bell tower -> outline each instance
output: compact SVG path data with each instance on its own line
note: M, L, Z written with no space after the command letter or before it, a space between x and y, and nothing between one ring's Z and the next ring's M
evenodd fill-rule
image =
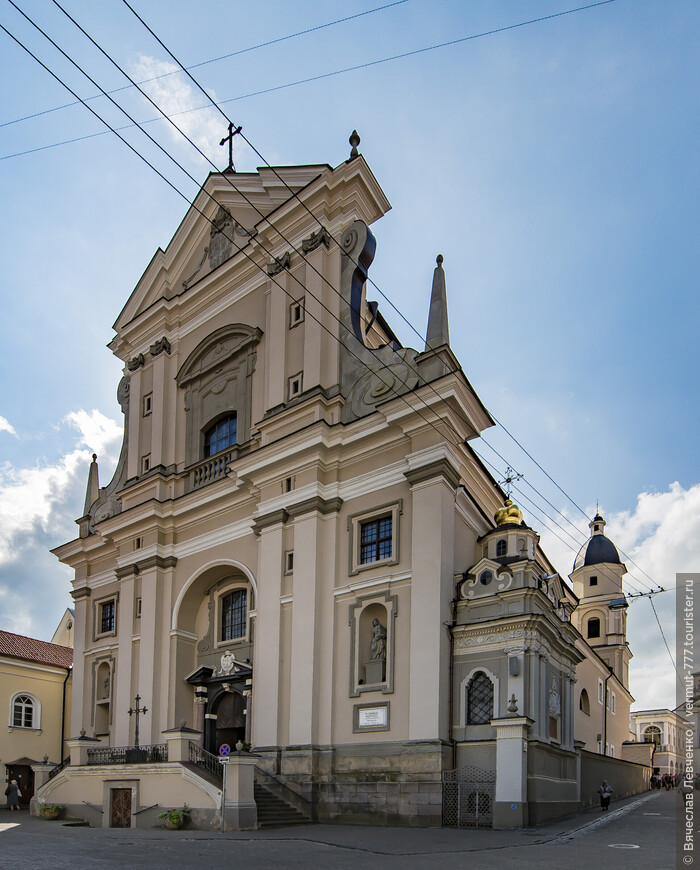
M572 622L595 652L609 665L624 687L628 688L629 661L632 657L626 637L627 601L622 588L622 579L627 570L621 561L616 547L604 534L606 522L597 512L589 526L592 533L577 555L570 578L579 603L572 615Z

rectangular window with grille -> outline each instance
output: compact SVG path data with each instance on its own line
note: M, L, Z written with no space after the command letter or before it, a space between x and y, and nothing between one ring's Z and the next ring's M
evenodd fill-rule
M113 632L115 628L115 603L113 600L102 603L100 611L100 633L104 634L105 633Z
M365 564L392 558L392 515L365 522L360 524L360 563Z
M245 590L236 590L221 598L221 641L233 640L245 637L247 625L247 594Z

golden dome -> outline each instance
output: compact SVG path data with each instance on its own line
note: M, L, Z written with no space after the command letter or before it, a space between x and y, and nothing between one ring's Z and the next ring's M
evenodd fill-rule
M515 524L520 525L523 520L523 516L519 508L509 499L507 499L504 506L495 512L494 518L498 526L509 524Z

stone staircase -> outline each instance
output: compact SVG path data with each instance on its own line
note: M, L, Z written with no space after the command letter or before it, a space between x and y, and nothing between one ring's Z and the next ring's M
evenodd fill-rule
M254 798L257 806L258 828L278 827L292 825L309 824L310 820L300 811L276 795L269 788L257 782L254 786Z

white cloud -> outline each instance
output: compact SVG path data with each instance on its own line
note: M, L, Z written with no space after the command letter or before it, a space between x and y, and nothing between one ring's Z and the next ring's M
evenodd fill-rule
M65 421L79 431L77 446L52 464L37 465L30 468L17 468L8 463L0 467L0 566L17 559L24 552L33 548L36 533L66 527L65 507L68 497L73 495L76 486L85 485L91 453L86 447L102 452L109 464L113 464L113 456L121 438L121 427L98 412L77 411L68 415Z
M226 124L222 116L212 108L204 108L197 111L187 111L207 104L206 98L199 90L192 87L183 73L172 75L180 70L174 64L145 55L140 55L137 62L131 65L129 72L134 79L145 82L140 86L161 110L162 114L173 119L174 123L189 137L214 164L223 168L228 161L228 152L218 144L226 134ZM171 124L166 121L166 126L173 141L184 147L190 155L201 161L202 159ZM216 101L215 93L210 91L211 98ZM152 111L153 105L146 103Z
M654 596L653 600L667 643L675 655L675 598L676 574L698 570L697 542L700 537L700 483L686 489L675 481L665 492L638 494L635 509L607 515L600 509L607 522L605 533L617 546L629 572L623 582L627 591L632 593L660 586L669 591ZM630 688L635 698L634 709L675 706L677 678L653 610L647 598L631 598L628 614L628 638L634 657L630 666ZM549 557L565 577L572 570L576 547L561 529L552 527L542 530L542 544ZM571 516L579 529L584 524ZM571 526L567 526L569 532L576 534Z
M9 422L6 418L0 416L0 432L5 431L17 437L18 437L16 432L13 426Z

